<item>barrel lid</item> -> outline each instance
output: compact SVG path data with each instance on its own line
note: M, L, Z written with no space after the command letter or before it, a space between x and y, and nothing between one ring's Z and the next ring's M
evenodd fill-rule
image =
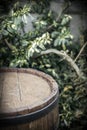
M0 115L8 116L8 115L12 116L16 114L30 113L44 107L45 106L52 101L56 97L58 92L58 88L57 84L53 78L46 74L42 72L32 69L22 69L24 68L19 69L15 68L16 69L10 68L3 68L5 69L0 69Z

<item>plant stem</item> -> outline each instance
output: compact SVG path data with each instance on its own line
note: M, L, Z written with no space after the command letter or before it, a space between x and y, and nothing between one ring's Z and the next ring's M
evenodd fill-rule
M65 1L64 6L62 10L59 14L56 19L56 22L59 22L61 18L65 11L69 8L70 4L69 1L67 4ZM54 26L54 24L52 24L49 26L48 27L46 30L47 31L51 30Z
M6 38L5 40L4 40L6 44L11 51L17 51L16 47L10 44Z
M74 61L75 63L79 58L80 56L87 45L87 41L82 47L79 52Z
M71 66L76 72L76 74L80 77L84 76L83 75L82 73L72 58L67 54L65 54L67 53L63 51L59 51L55 49L49 49L45 51L43 51L42 50L41 55L49 54L50 53L54 53L60 56L61 57L63 57Z

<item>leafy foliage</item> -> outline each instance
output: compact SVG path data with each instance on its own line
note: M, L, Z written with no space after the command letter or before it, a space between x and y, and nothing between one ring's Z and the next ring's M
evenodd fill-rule
M77 79L77 77L75 73L72 68L70 68L64 60L54 54L42 55L40 55L42 50L46 50L49 48L55 48L61 51L63 50L67 52L71 57L75 59L75 57L79 51L80 46L81 45L77 44L77 49L74 43L73 45L72 39L73 41L73 37L70 32L69 25L71 18L71 16L65 14L61 16L60 20L56 22L56 14L50 10L47 3L44 0L39 2L32 2L30 6L30 4L26 6L19 8L16 7L12 9L10 13L4 18L1 17L0 20L1 24L0 25L0 67L4 66L13 67L29 67L37 69L49 74L53 76L58 83L59 84L60 94L59 108L60 114L60 127L67 126L69 127L73 120L74 120L80 117L84 114L86 110L86 106L83 105L86 104L87 100L86 98L87 94L86 85L87 84L85 79ZM32 22L33 27L34 29L27 32L25 30L25 26L27 23L27 19L28 15L32 15L33 12L40 14L36 20ZM80 58L77 63L82 70L85 68L86 70L86 58L84 57L85 58ZM85 75L87 75L87 69L86 71Z

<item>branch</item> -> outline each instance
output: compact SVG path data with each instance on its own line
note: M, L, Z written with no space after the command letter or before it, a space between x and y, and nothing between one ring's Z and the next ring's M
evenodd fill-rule
M87 41L82 47L79 52L74 61L75 62L76 62L82 53L84 49L87 45Z
M6 44L11 51L17 51L16 47L10 44L7 40L6 38L5 40L4 40Z
M63 8L61 12L59 14L56 20L57 21L59 21L61 17L69 7L71 4L70 2L67 3L66 1L63 6Z
M57 18L56 17L56 22L60 21L61 18L65 11L69 8L70 4L69 1L68 3L64 3L64 6L62 10L59 14ZM54 26L54 24L51 24L46 30L46 31L51 30Z
M55 49L49 49L45 51L43 51L42 50L41 55L49 54L50 53L54 53L65 59L71 66L76 72L76 73L80 78L82 75L82 73L76 64L71 57L66 54L67 53L63 51L59 51Z

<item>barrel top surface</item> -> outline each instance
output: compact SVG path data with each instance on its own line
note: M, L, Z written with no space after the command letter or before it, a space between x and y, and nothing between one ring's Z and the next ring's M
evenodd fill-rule
M30 109L40 105L44 104L45 101L45 104L47 99L48 101L52 98L55 94L57 87L54 80L49 76L41 72L35 71L37 70L27 69L1 69L0 72L0 114L12 112L14 112L26 109L30 110Z

